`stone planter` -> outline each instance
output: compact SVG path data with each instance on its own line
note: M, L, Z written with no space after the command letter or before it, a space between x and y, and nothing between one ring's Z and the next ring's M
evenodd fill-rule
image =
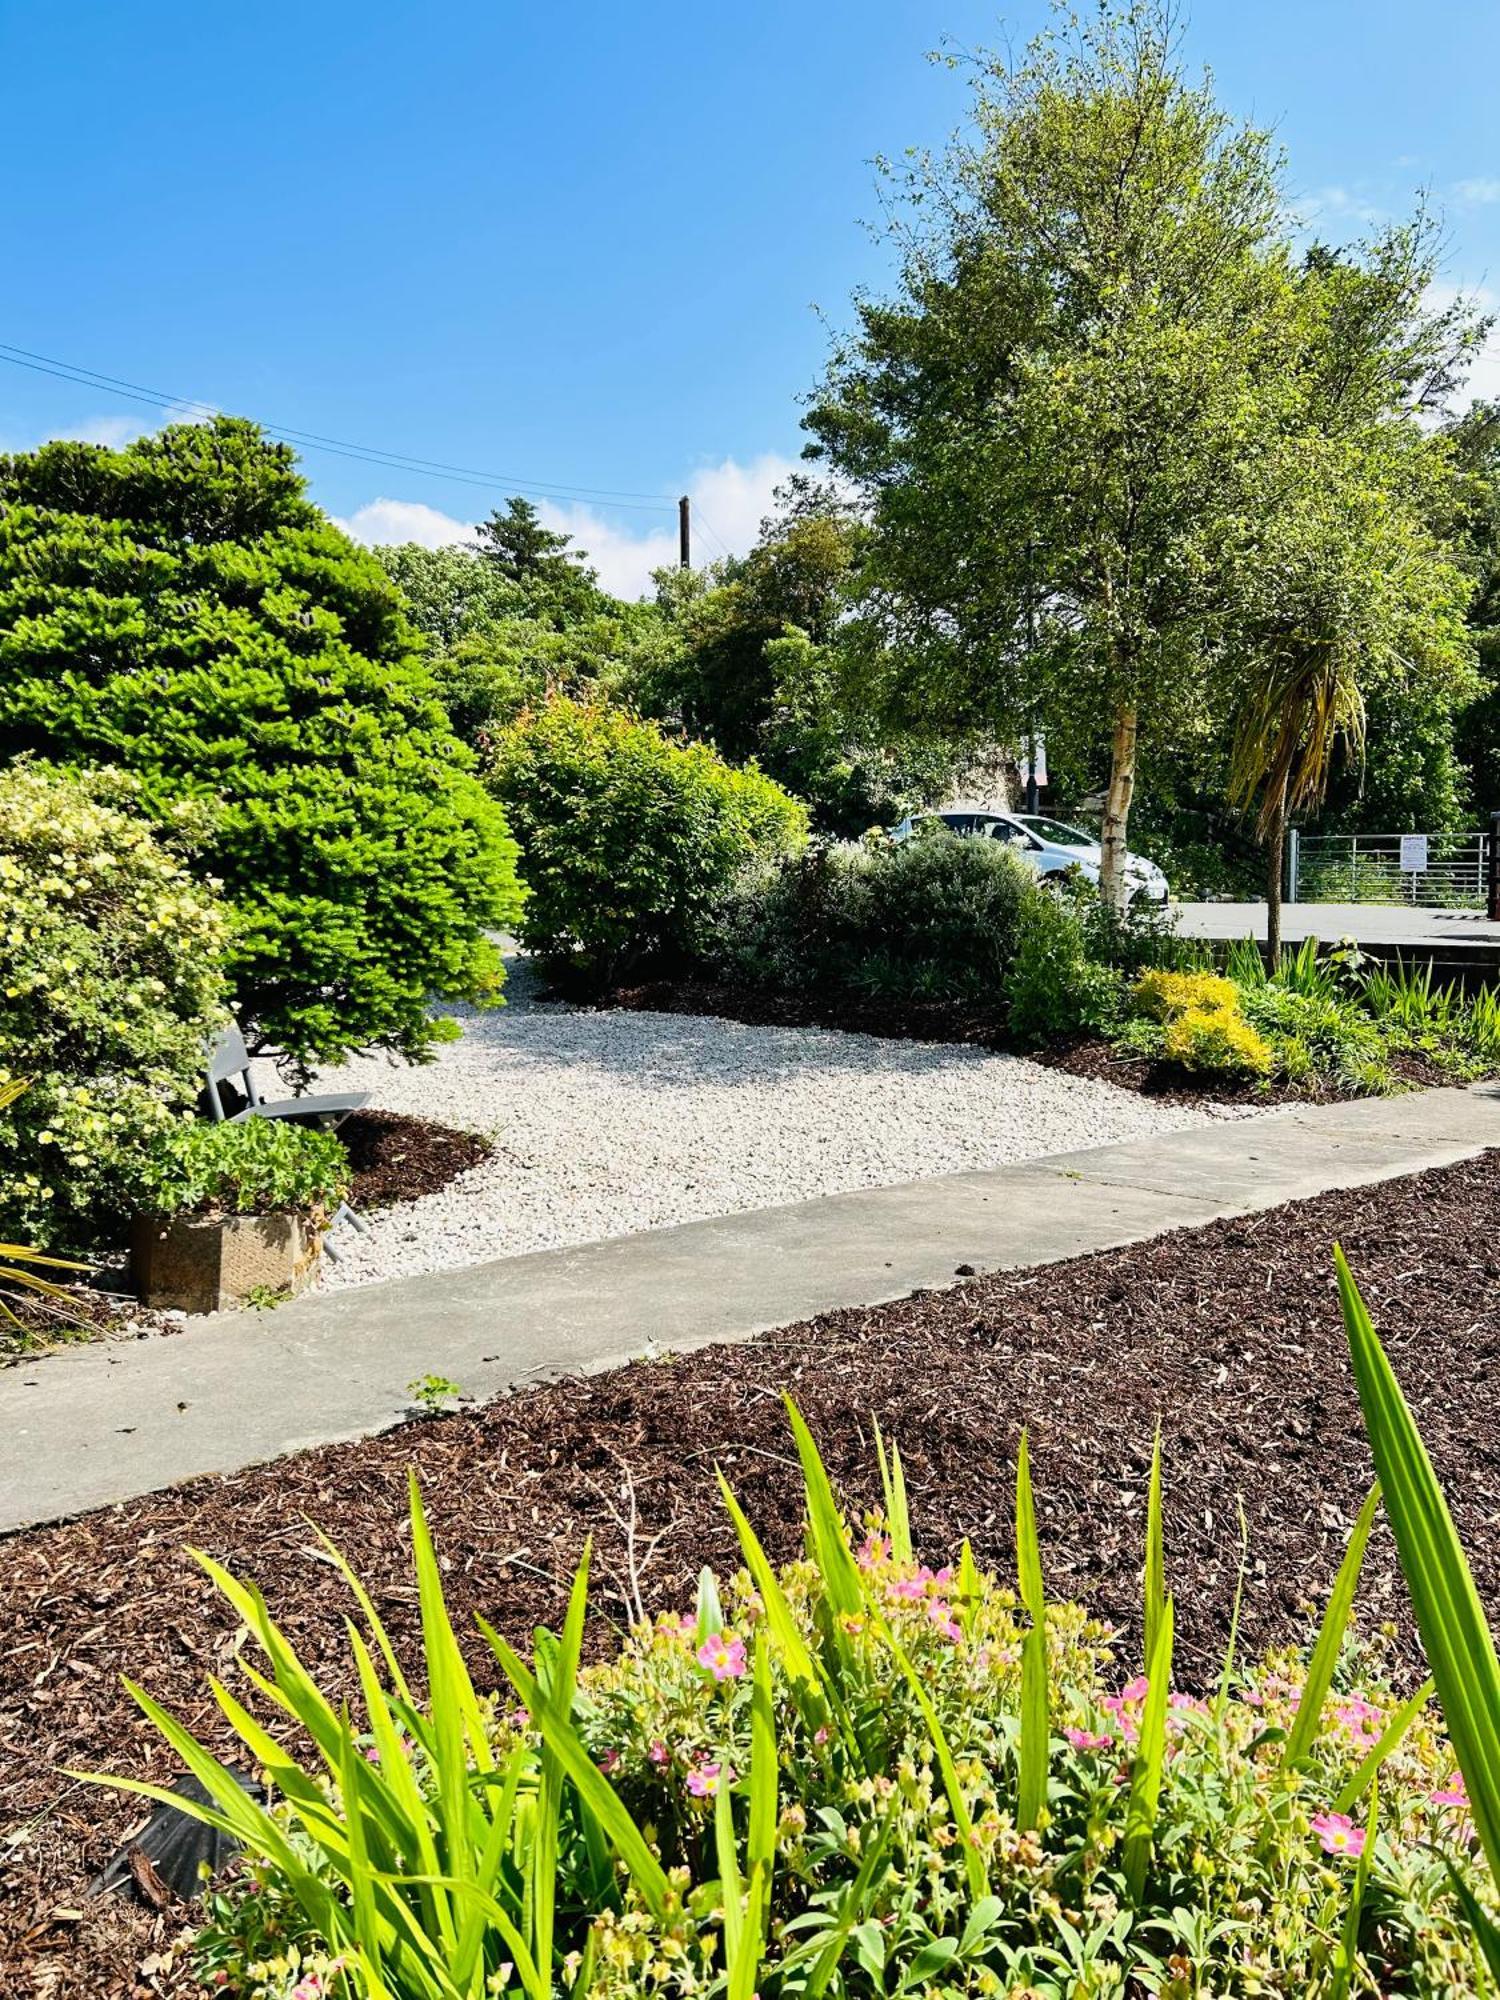
M234 1309L256 1292L290 1295L304 1288L314 1273L321 1250L322 1219L293 1214L212 1218L136 1216L132 1229L131 1272L142 1302L151 1307L197 1313Z

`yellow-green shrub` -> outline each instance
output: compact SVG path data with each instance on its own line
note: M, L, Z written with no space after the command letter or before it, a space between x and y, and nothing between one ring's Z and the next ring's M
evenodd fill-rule
M522 847L529 896L518 929L525 946L551 962L574 965L597 978L614 978L628 967L681 955L715 900L745 864L795 852L807 843L807 809L753 766L735 768L704 744L674 742L657 726L613 708L558 698L525 713L497 734L487 776Z
M1270 1047L1236 1009L1194 1007L1171 1017L1164 1026L1163 1051L1166 1059L1190 1070L1235 1074L1265 1075L1272 1069L1273 1057Z
M1189 1012L1210 1013L1223 1011L1240 1012L1240 992L1232 980L1213 973L1152 970L1144 974L1135 987L1133 997L1137 1011L1160 1022L1166 1022L1178 1015Z
M1162 1026L1161 1053L1166 1060L1194 1072L1260 1076L1270 1073L1274 1063L1273 1049L1244 1017L1239 988L1232 980L1212 973L1152 970L1142 976L1131 994L1136 1013Z

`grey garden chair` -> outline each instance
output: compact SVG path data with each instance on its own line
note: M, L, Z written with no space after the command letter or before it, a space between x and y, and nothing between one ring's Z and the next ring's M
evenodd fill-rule
M351 1093L296 1097L267 1101L257 1092L251 1068L251 1059L238 1025L231 1022L220 1036L209 1058L205 1094L211 1119L215 1122L238 1122L253 1117L288 1120L333 1129L369 1101L369 1093ZM232 1109L227 1105L221 1086L233 1082L244 1104Z

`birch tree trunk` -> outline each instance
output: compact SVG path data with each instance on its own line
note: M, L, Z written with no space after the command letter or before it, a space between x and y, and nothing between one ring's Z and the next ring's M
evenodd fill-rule
M1110 776L1105 801L1101 839L1102 857L1100 888L1103 901L1123 913L1127 898L1126 865L1128 820L1135 781L1138 710L1132 705L1122 705L1116 712L1112 736Z

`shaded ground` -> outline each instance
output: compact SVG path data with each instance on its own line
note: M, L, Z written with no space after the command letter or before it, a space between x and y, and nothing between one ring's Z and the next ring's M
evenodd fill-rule
M493 1153L491 1143L478 1133L454 1130L428 1120L383 1110L365 1110L352 1114L339 1128L338 1135L349 1154L353 1177L350 1200L356 1210L379 1209L435 1193Z
M131 1816L58 1777L57 1766L169 1769L117 1687L127 1668L201 1731L213 1733L204 1676L234 1670L235 1625L180 1553L189 1539L257 1579L308 1659L337 1675L344 1601L335 1576L309 1553L307 1514L348 1548L408 1652L416 1625L402 1525L406 1466L419 1470L461 1625L478 1609L515 1638L556 1617L585 1531L596 1535L594 1649L607 1646L631 1578L624 1523L638 1509L636 1572L647 1606L687 1605L700 1564L732 1565L733 1542L711 1488L711 1465L722 1461L776 1557L795 1550L799 1491L777 1393L791 1385L851 1500L873 1500L871 1417L901 1444L923 1553L938 1562L968 1533L982 1562L1009 1566L1012 1463L1021 1425L1029 1424L1048 1584L1121 1621L1132 1658L1151 1429L1163 1424L1170 1582L1177 1595L1182 1684L1208 1681L1224 1642L1239 1555L1237 1508L1244 1501L1251 1541L1242 1634L1247 1649L1306 1636L1306 1603L1325 1594L1372 1472L1347 1365L1328 1246L1343 1241L1418 1414L1492 1613L1500 1606L1500 1252L1490 1240L1500 1198L1500 1155L1030 1272L997 1275L876 1309L842 1312L753 1342L556 1385L359 1444L331 1448L9 1540L0 1561L0 1610L8 1636L0 1671L0 1821L13 1830L0 1897L0 1993L62 2000L184 1990L167 1970L134 1984L138 1968L180 1922L119 1907L67 1917ZM1407 1666L1416 1657L1392 1546L1377 1529L1358 1607L1366 1631L1388 1623Z
M717 983L684 979L662 980L614 988L588 999L570 994L579 1003L629 1010L716 1016L753 1025L814 1026L898 1039L956 1043L1025 1056L1039 1065L1164 1101L1185 1104L1221 1103L1259 1107L1288 1103L1347 1101L1356 1095L1316 1076L1297 1084L1194 1075L1172 1064L1116 1054L1108 1039L1090 1036L1063 1037L1043 1048L1018 1048L999 1016L983 1008L899 998L855 1002L840 998L769 993ZM1416 1087L1440 1086L1453 1080L1441 1065L1417 1054L1395 1053L1389 1067L1403 1082Z

